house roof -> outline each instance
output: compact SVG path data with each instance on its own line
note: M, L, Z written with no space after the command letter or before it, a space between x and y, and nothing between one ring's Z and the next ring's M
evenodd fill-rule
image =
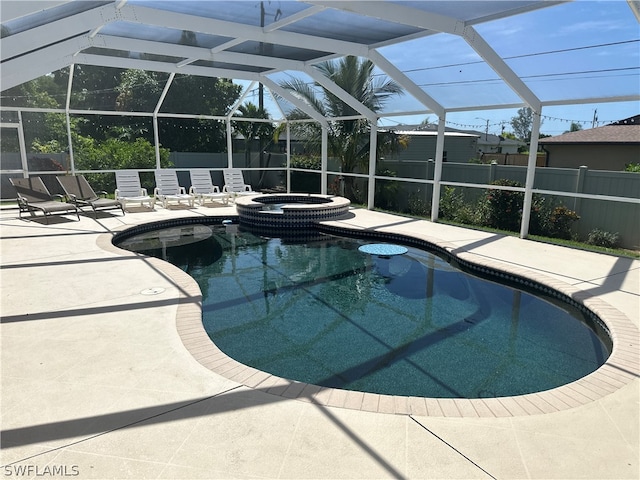
M640 124L629 124L625 125L611 125L590 129L566 133L562 135L540 139L539 144L608 144L640 144Z
M437 136L437 131L429 130L394 130L395 133L399 135L416 136L430 136L434 137ZM451 131L449 130L444 132L444 136L459 137L465 137L476 138L479 136L478 134L461 132L457 131Z

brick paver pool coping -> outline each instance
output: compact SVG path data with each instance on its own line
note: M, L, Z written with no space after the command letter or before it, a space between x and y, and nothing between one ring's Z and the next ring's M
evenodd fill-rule
M226 355L211 341L202 324L201 292L196 281L180 269L160 259L145 258L156 268L171 278L180 292L176 317L177 331L185 347L198 362L215 373L250 388L258 388L271 394L300 401L311 402L327 406L393 414L445 417L503 417L544 414L565 410L587 404L613 393L640 376L640 332L626 315L602 300L569 284L528 269L471 254L456 246L435 238L402 231L403 235L427 241L451 253L455 250L458 259L491 269L495 269L545 285L583 304L603 321L613 341L613 349L605 364L592 373L576 381L551 390L518 396L476 399L452 399L394 396L329 388L281 378L245 365ZM112 234L99 235L97 243L102 249L122 255L136 255L112 245Z

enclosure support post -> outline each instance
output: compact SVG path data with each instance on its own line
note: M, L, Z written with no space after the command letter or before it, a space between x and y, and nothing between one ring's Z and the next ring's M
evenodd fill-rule
M65 102L65 116L67 133L69 150L69 163L71 174L75 176L75 164L71 131L70 118L70 102L75 64L71 64L69 70L69 77L68 81L66 97Z
M286 142L286 189L287 193L291 193L291 169L290 171L291 165L291 138L290 123L286 121L286 133L287 137Z
M584 190L584 185L586 176L588 171L588 167L583 165L578 168L577 174L575 192L578 193L582 193ZM581 198L577 197L574 197L573 210L577 213L579 213L580 209L581 202Z
M18 129L17 127L18 140L20 148L20 153L21 163L23 171L23 177L28 179L28 162L26 152L26 145L24 135L23 122L22 117L22 113L19 109L17 112L18 118Z
M527 170L521 226L520 238L527 238L529 229L532 201L532 192L535 178L535 174L537 159L538 140L541 121L541 113L534 110L529 151Z
M158 113L164 101L175 76L175 73L172 72L169 77L154 109L152 118L154 134L154 143L156 159L156 168L159 169L161 168L160 148L159 136L158 119Z
M321 194L326 195L327 193L327 181L328 177L327 173L328 161L328 129L326 125L322 125L321 148Z
M371 121L370 138L369 166L368 177L368 197L367 208L370 210L374 208L375 202L375 181L377 153L377 123Z
M440 184L442 173L443 154L444 152L445 129L446 113L439 117L437 136L433 186L431 214L431 221L436 222L438 218L440 195Z
M228 156L227 164L228 168L233 168L233 152L232 129L231 122L230 118L226 118L226 135Z

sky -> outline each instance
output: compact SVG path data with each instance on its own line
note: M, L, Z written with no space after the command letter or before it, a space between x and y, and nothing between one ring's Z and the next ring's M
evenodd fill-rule
M640 94L640 27L629 5L623 0L578 1L478 25L477 31L524 81L541 100L546 100ZM404 71L411 70L408 76L446 107L490 101L498 103L519 102L520 98L496 79L498 75L483 63L474 63L481 59L461 38L441 34L411 42L407 45L383 48L381 52ZM543 107L541 133L557 136L568 130L574 121L586 129L640 114L640 102L625 102ZM517 109L500 109L447 114L447 125L456 128L480 130L499 135L503 127L510 132L510 119L517 115ZM417 122L415 117L390 117L382 121L390 125L397 123L420 123L420 115ZM438 121L435 114L425 116L433 122ZM402 100L393 107L402 108ZM417 67L427 69L415 71Z
M640 96L640 26L626 0L610 0L600 1L578 0L478 25L475 29L542 101L633 95ZM497 75L462 38L453 35L437 34L396 45L380 48L379 52L401 69L409 78L447 109L473 105L499 105L521 103L522 99L499 79ZM640 114L640 101L614 103L602 102L579 105L543 106L541 134L558 135L568 130L573 122L585 129L599 126ZM502 108L447 113L446 122L449 127L481 131L495 134L511 130L510 121L517 113L517 108ZM424 113L412 116L392 116L381 118L379 125L390 126L418 124L427 119L433 123L438 122L435 114ZM408 94L386 104L384 112L423 111L425 107Z

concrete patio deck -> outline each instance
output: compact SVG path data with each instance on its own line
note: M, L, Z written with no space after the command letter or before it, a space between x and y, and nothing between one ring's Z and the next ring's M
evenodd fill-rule
M607 370L604 387L597 378L536 400L529 409L510 398L496 401L483 410L460 402L451 409L443 403L379 401L375 408L354 408L344 396L322 393L289 399L275 381L247 386L237 371L215 372L188 342L189 333L178 328L186 305L191 321L199 300L196 283L172 266L110 247L104 239L127 226L184 216L235 215L235 206L212 208L175 209L117 215L81 216L81 221L55 217L49 225L17 219L17 210L0 209L1 299L1 369L2 476L28 478L248 478L369 478L640 479L640 388L638 354L640 315L640 262L476 231L362 210L340 223L351 228L374 228L426 237L475 262L500 266L546 280L596 306L603 317L612 318L620 362Z

